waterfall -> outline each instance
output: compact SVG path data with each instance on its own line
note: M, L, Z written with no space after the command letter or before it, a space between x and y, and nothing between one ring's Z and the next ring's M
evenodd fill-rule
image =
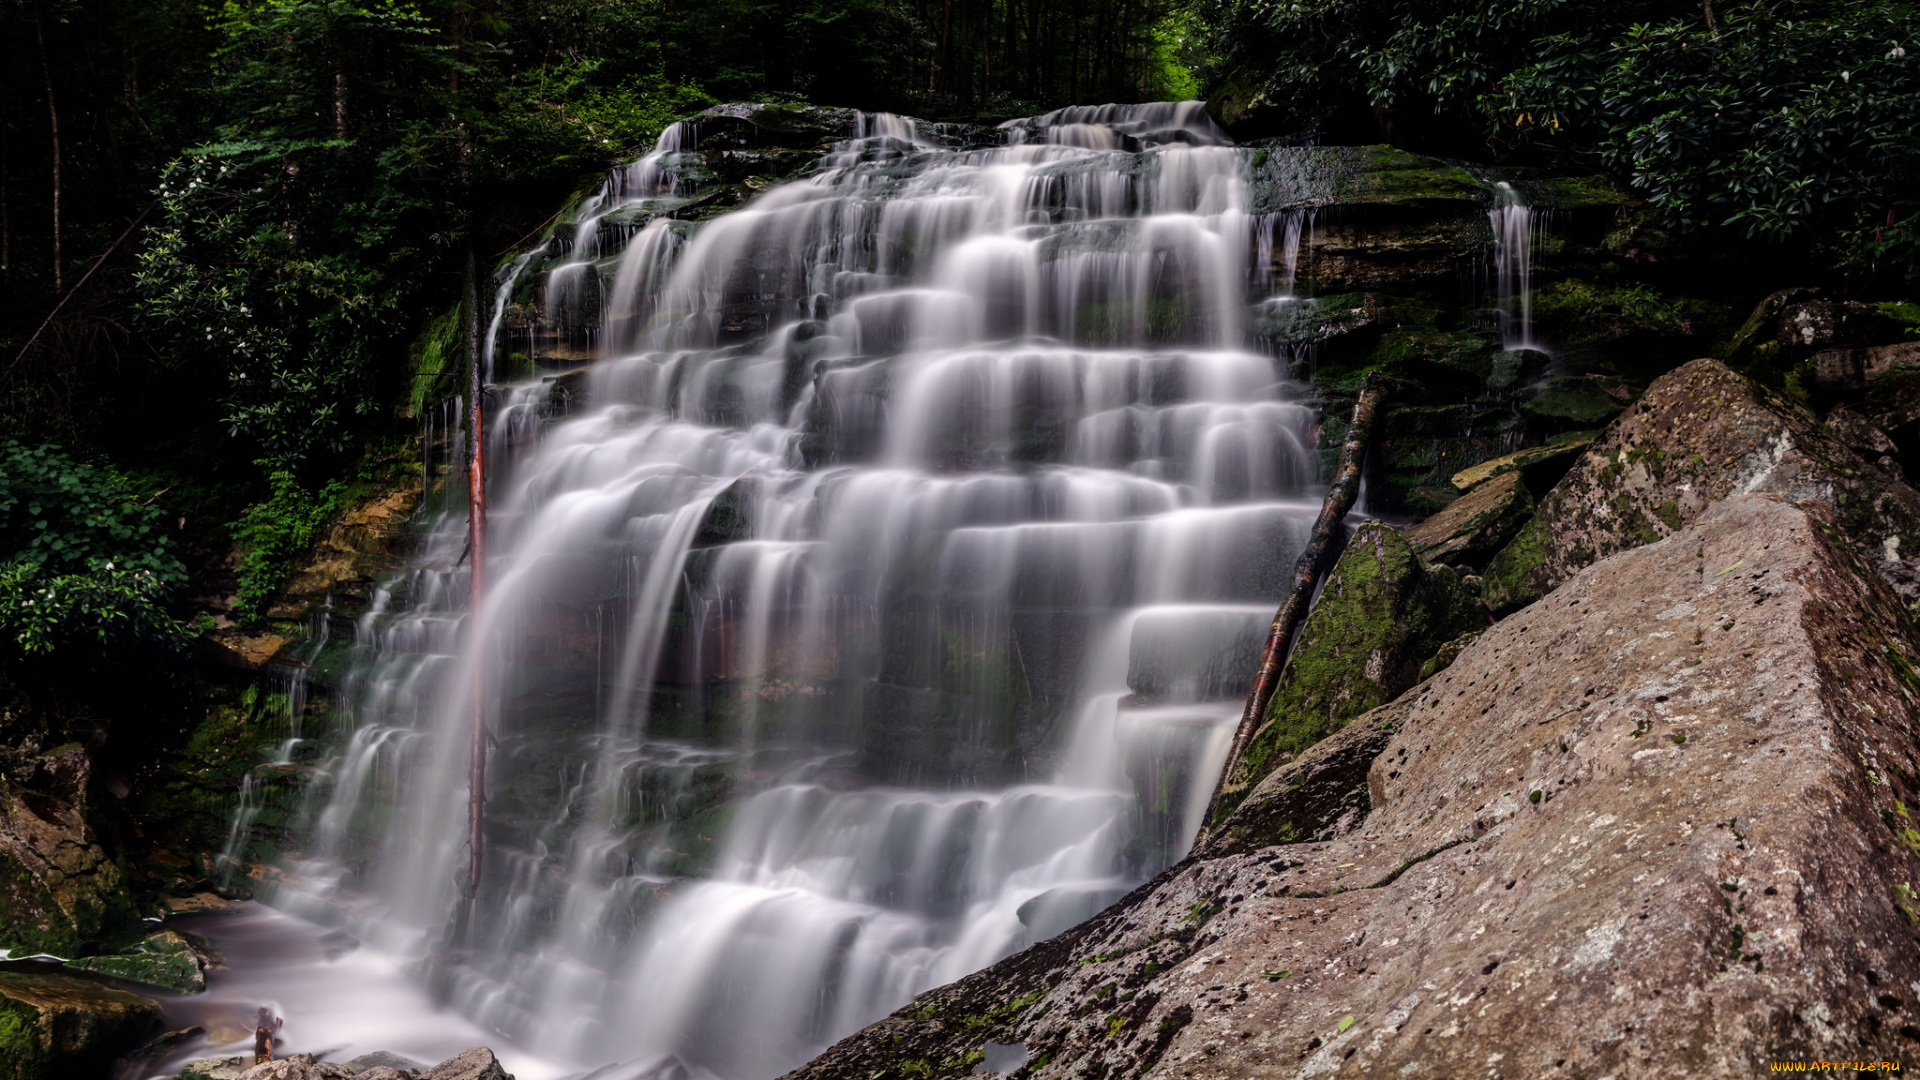
M1493 187L1494 205L1488 214L1494 238L1494 262L1497 316L1504 349L1539 349L1540 345L1533 339L1531 312L1532 297L1533 251L1537 240L1535 215L1520 192L1509 183L1499 182Z
M1185 853L1221 763L1272 608L1320 504L1312 414L1276 360L1248 346L1248 313L1292 282L1302 217L1248 218L1247 161L1194 103L1064 109L964 141L898 116L862 115L811 170L698 227L678 219L701 128L677 124L648 158L615 173L534 256L515 259L499 277L492 337L525 274L545 273L546 322L525 332L563 357L586 335L596 356L569 416L547 411L552 377L496 387L487 600L467 611L462 516L450 513L360 622L345 690L356 720L294 886L274 902L338 922L383 950L417 957L438 991L470 1017L572 1068L627 1062L619 1074L773 1078L911 998L1081 921ZM485 875L462 936L450 935L464 862L465 754L477 671L494 735ZM1273 280L1274 230L1288 265Z

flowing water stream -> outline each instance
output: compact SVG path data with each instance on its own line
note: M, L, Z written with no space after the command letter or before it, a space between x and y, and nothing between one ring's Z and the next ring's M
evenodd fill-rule
M363 618L345 695L356 721L299 871L273 903L345 929L409 968L463 1015L560 1068L618 1067L604 1075L772 1078L910 999L1082 920L1184 853L1210 792L1272 607L1319 504L1317 428L1282 362L1248 346L1248 313L1290 288L1303 219L1248 215L1247 161L1194 103L1069 109L1004 125L990 146L870 115L807 174L695 229L672 215L689 200L678 169L699 128L677 124L647 158L615 173L546 247L513 260L498 278L488 369L516 342L508 304L538 272L555 352L585 365L579 373L493 386L487 599L468 611L463 512L443 515L420 558ZM483 884L464 899L467 733L479 684L494 737Z

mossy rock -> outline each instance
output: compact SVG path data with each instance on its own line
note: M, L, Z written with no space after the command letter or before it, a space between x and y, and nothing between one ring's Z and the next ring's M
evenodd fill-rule
M1586 428L1603 423L1618 415L1636 396L1634 390L1618 379L1600 375L1582 375L1552 378L1536 384L1531 397L1521 403L1520 410L1533 419Z
M0 946L19 956L37 953L71 956L102 949L117 949L138 939L140 924L129 893L125 870L103 849L88 820L91 762L84 748L69 744L21 761L14 770L31 778L30 784L0 776Z
M59 975L0 971L0 1067L6 1080L59 1080L108 1075L113 1062L160 1026L162 1012L157 1002L92 980Z
M1231 774L1216 810L1215 821L1224 821L1256 783L1356 717L1393 699L1414 684L1421 663L1448 641L1486 621L1454 569L1424 566L1398 531L1378 521L1363 523L1349 542L1303 626L1261 722Z
M1349 148L1328 148L1344 150L1350 166L1336 190L1336 199L1343 203L1432 206L1436 204L1469 204L1477 211L1485 199L1486 185L1457 164L1382 145Z
M114 955L86 957L68 961L66 967L182 993L197 993L205 990L205 977L200 959L186 938L174 931L163 931L148 937L138 950Z
M1607 174L1597 173L1584 176L1558 177L1538 181L1530 186L1538 192L1543 203L1554 209L1572 211L1611 209L1626 205L1634 201L1633 195Z
M1505 545L1534 512L1534 502L1518 469L1506 471L1479 485L1437 513L1407 530L1405 536L1414 552L1427 562L1475 568L1484 567Z

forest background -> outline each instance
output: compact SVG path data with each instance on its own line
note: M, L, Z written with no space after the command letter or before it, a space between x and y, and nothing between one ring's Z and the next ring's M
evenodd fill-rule
M1390 144L1462 160L1614 174L1691 243L1765 243L1805 279L1884 299L1905 296L1918 269L1915 8L1882 0L1300 0L0 0L0 671L10 683L90 694L147 692L137 677L102 686L89 672L159 672L211 618L257 618L317 531L388 471L416 460L421 411L453 390L464 266L471 251L483 275L608 167L646 151L668 122L717 102L751 100L845 106L985 124L1070 104L1203 97L1238 139Z

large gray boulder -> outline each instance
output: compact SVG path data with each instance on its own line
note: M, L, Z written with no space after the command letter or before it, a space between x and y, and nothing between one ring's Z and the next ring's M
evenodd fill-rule
M1368 770L1365 824L1332 839L1199 856L1174 867L1086 924L914 1002L792 1073L796 1080L869 1080L911 1061L925 1078L964 1076L986 1041L1026 1046L1033 1080L1103 1075L1242 1080L1247 1077L1548 1078L1753 1077L1774 1060L1900 1060L1911 1051L1920 984L1919 704L1916 631L1903 604L1822 515L1769 495L1733 497L1669 538L1615 555L1574 574L1542 602L1488 629L1445 670L1400 701L1407 715Z

